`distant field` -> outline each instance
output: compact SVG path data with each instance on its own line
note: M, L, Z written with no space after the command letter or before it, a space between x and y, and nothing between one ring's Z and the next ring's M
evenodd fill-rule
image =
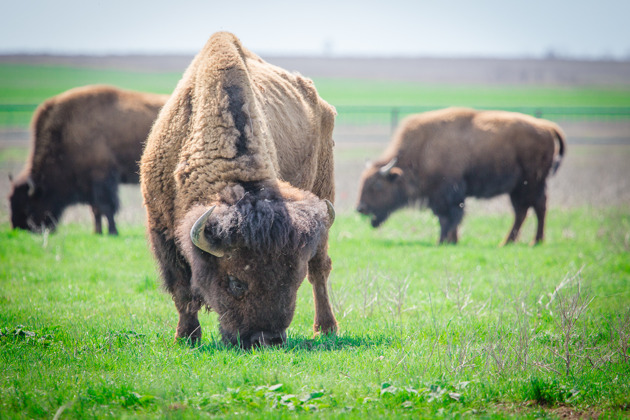
M383 107L400 106L432 107L463 106L490 108L546 107L630 107L630 89L583 87L547 87L491 86L447 84L438 85L412 82L334 78L316 78L315 82L321 96L342 111L344 106L379 106ZM32 108L47 98L71 88L88 84L103 83L134 90L162 93L171 93L181 76L181 72L163 72L104 70L79 67L43 66L0 63L0 104L22 104L33 105L29 109L18 112L0 112L0 126L12 126L27 127L32 114ZM340 115L340 122L344 122L344 115Z
M123 88L160 93L170 93L181 76L181 73L158 73L91 69L87 68L71 67L1 64L0 69L0 103L39 103L48 98L71 88L96 83L111 84Z
M315 82L318 90L324 99L337 106L345 105L388 106L434 106L438 107L457 106L509 108L516 107L558 107L591 106L621 107L630 106L630 91L582 87L578 88L554 87L537 88L513 86L474 86L452 85L433 85L405 82L332 79L316 79Z

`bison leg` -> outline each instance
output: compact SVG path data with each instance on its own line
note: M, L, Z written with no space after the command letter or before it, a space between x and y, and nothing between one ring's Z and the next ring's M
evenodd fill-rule
M106 217L108 221L108 231L109 235L118 235L117 227L116 226L113 212L111 212L106 215Z
M433 212L438 218L441 229L439 243L451 243L456 244L458 240L457 235L457 228L463 217L466 185L464 182L456 182L452 183L445 183L438 188L434 192L429 198L429 206Z
M526 217L529 206L525 204L523 204L518 195L510 194L511 200L515 214L515 218L514 223L508 235L504 241L502 245L504 245L515 242L518 237L521 227Z
M327 252L328 245L325 239L320 246L315 256L309 261L308 272L308 278L313 287L313 292L315 309L315 313L313 329L316 334L320 332L326 334L335 332L337 328L337 323L332 311L328 294L327 285L328 277L332 267L331 260Z
M198 312L200 308L200 305L192 300L192 296L175 296L174 294L173 299L179 314L179 318L175 336L176 340L183 340L192 344L198 344L201 340L202 335L201 328L198 318Z
M190 282L191 274L187 264L181 256L177 252L174 240L168 240L160 233L155 231L151 231L150 236L156 258L159 262L164 283L166 288L171 294L179 315L179 319L175 336L176 340L184 340L193 344L200 342L202 335L201 327L198 318L198 312L201 308L201 304L199 300L195 299L190 289Z
M114 215L117 211L119 206L118 187L118 175L112 171L104 180L98 181L94 181L93 186L93 191L92 206L98 208L99 213L102 213L108 219L108 233L111 235L117 235L118 233L114 219Z
M102 234L102 215L100 211L96 206L92 205L91 207L94 217L94 222L95 234Z
M537 218L537 230L536 234L535 239L532 245L538 244L542 242L544 238L544 229L546 213L547 205L547 197L546 192L544 188L537 198L534 204L534 208Z
M458 227L456 226L455 226L448 232L446 238L446 242L449 243L456 244L458 241L458 235L457 231Z
M464 212L463 203L447 208L447 211L439 213L433 210L438 217L441 229L439 243L449 243L456 244L458 240L457 229L463 217Z

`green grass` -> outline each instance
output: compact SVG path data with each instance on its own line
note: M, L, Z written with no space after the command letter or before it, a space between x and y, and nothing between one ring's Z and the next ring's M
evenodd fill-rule
M39 65L10 64L1 64L0 69L0 103L16 104L15 103L37 104L50 97L72 88L89 84L109 84L128 89L168 94L173 90L177 82L182 77L180 72L152 72L109 70L87 68Z
M578 88L556 87L480 86L440 85L390 81L316 78L315 82L320 95L329 102L338 106L454 106L503 107L526 106L596 106L625 107L630 106L630 90L583 87ZM170 93L181 77L181 72L157 72L110 70L56 66L42 66L10 64L1 64L0 69L0 103L39 103L49 97L74 87L96 83L112 84L123 88L160 93Z
M506 108L519 107L593 107L599 106L616 107L630 107L630 89L606 89L586 87L545 87L438 85L389 81L331 79L314 79L318 91L323 98L336 106L423 106L438 107L457 106Z
M341 328L338 336L311 338L313 311L310 286L306 280L299 292L296 314L284 347L246 352L221 344L215 314L203 314L204 343L195 348L172 343L177 317L171 298L161 290L141 226L121 226L121 237L92 236L90 225L65 224L54 235L38 236L0 226L0 365L0 418L51 418L61 411L64 418L108 417L193 418L210 416L283 418L312 412L324 418L449 417L478 413L491 417L518 417L556 416L563 408L614 417L627 416L630 405L630 354L627 349L630 328L630 208L590 209L551 210L545 244L534 248L525 244L533 235L533 220L526 224L522 242L510 247L496 247L509 228L511 216L471 214L464 221L458 246L436 246L437 222L428 212L404 211L395 214L380 230L371 229L367 221L353 214L339 214L331 233L333 306ZM567 315L571 308L584 310L576 316Z
M630 89L583 87L540 87L433 85L405 82L374 80L359 80L316 78L315 83L321 96L342 111L344 106L415 107L431 107L464 106L484 108L573 107L630 107ZM0 104L28 104L35 105L50 97L74 87L90 84L109 84L128 89L160 93L171 93L181 76L181 72L157 72L108 70L73 67L14 64L0 64ZM32 115L32 110L17 112L0 112L0 126L27 127ZM389 114L385 112L385 119L389 118ZM340 115L342 122L345 115Z

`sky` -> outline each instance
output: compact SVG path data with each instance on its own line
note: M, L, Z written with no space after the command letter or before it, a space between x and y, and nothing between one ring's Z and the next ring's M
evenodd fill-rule
M0 54L27 53L71 54L193 54L200 50L211 34L217 31L230 31L237 35L248 48L261 55L353 56L385 57L400 56L469 57L541 57L552 55L573 58L630 60L630 0L378 0L317 0L308 2L272 0L233 0L213 1L191 0L1 0L3 13L0 19Z

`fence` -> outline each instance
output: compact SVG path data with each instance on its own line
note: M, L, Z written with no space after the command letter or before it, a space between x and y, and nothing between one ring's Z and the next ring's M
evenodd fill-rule
M402 106L396 107L374 106L337 106L337 114L335 125L363 126L368 125L387 125L393 130L404 117L413 114L438 109L440 107L424 106ZM613 121L630 120L630 107L503 107L499 109L507 111L519 112L541 118L557 121ZM491 108L478 107L475 109L489 109Z
M389 126L393 130L403 117L416 113L423 112L440 108L433 106L337 106L336 126L359 126L376 125ZM518 112L555 121L569 120L576 121L607 121L630 120L630 107L502 107L503 110ZM23 129L28 127L37 104L0 104L0 128ZM484 109L482 106L476 109Z

